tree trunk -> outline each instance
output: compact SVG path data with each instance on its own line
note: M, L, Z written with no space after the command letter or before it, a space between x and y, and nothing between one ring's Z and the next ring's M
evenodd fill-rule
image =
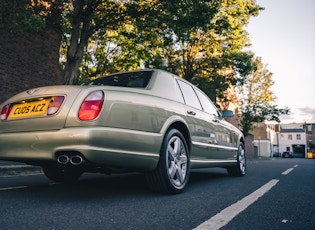
M71 85L75 83L77 76L77 72L83 55L84 49L87 45L90 34L89 30L93 11L92 9L92 5L85 5L83 0L77 0L73 1L74 13L72 24L72 28L70 44L68 49L67 56L67 62L65 67L64 80L64 84Z

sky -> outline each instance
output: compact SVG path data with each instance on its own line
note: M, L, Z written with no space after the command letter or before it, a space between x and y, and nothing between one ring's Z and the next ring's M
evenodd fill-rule
M285 115L280 117L281 123L285 124L290 123L305 123L303 122L315 123L315 0L256 0L257 4L265 8L258 16L251 18L249 24L246 28L252 44L250 50L254 52L256 56L261 57L264 64L267 65L267 69L274 74L272 78L275 83L272 90L277 98L276 104L281 108L287 107L291 110L290 115Z

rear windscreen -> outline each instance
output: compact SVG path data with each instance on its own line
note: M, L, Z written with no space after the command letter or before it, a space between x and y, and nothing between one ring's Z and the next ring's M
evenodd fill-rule
M123 87L142 88L146 88L150 80L153 73L153 71L135 71L137 72L132 72L120 73L107 76L96 79L90 82L91 85L97 85L116 86Z

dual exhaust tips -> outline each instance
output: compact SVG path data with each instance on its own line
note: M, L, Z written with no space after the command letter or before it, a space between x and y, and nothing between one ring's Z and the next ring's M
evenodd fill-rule
M57 159L58 163L64 165L69 163L73 165L79 165L83 163L84 161L84 160L81 156L77 155L71 156L63 155L61 155L57 157Z

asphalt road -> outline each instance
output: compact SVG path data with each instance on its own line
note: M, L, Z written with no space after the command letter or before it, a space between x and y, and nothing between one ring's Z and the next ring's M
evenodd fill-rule
M76 184L58 184L50 182L40 171L26 174L19 173L0 176L0 229L7 229L168 229L197 229L221 229L225 230L236 229L256 229L315 230L315 159L284 159L278 158L273 160L267 160L249 161L248 166L248 173L245 177L239 178L228 177L224 169L205 169L193 171L187 188L184 193L177 195L164 195L153 193L146 188L144 177L140 174L117 175L109 176L98 174L85 174Z

